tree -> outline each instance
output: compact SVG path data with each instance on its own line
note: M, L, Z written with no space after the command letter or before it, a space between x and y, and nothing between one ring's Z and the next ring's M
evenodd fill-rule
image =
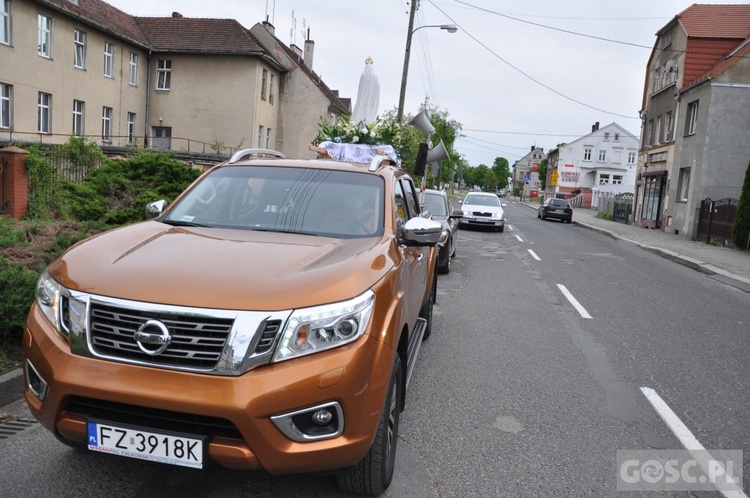
M547 157L539 163L538 170L541 191L545 191L546 187L547 168L548 164Z
M495 175L497 179L498 185L503 188L507 187L508 183L508 178L511 177L509 162L506 158L502 157L497 157L494 161L493 165L492 170Z
M733 225L732 236L734 244L741 249L750 249L750 162L746 172L737 209L736 216Z

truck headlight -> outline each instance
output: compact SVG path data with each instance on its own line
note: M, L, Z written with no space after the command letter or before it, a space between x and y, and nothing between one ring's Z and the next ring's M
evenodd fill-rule
M62 318L61 314L62 304L62 286L58 283L45 270L40 277L37 284L35 296L38 307L52 324L58 332L63 333L61 325Z
M374 304L374 293L370 290L351 300L315 307L295 310L290 317L283 332L279 345L274 355L274 362L281 361L330 349L350 343L362 336L368 327Z

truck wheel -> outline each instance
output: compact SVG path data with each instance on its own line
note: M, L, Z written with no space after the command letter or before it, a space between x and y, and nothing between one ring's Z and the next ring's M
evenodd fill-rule
M425 340L429 338L431 334L432 323L433 319L433 307L436 301L437 275L434 275L432 281L430 295L427 301L420 310L419 317L425 319L427 323L422 340Z
M403 374L400 357L396 354L392 370L389 387L374 441L367 455L354 467L345 473L337 476L338 485L344 492L370 496L376 496L382 494L388 487L392 480L395 462L401 408L400 404Z

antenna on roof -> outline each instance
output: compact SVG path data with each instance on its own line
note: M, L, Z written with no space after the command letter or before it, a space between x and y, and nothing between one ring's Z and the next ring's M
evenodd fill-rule
M291 11L292 19L292 25L290 29L290 45L294 45L295 44L296 36L296 21L295 14L294 10Z

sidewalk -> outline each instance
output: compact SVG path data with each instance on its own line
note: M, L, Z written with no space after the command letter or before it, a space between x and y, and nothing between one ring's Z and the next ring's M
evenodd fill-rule
M596 218L596 211L583 208L576 208L573 215L573 224L619 239L706 274L719 281L750 293L750 252L715 246L702 242L695 241L659 230L644 228ZM519 203L536 210L539 204ZM511 198L508 202L514 202Z

